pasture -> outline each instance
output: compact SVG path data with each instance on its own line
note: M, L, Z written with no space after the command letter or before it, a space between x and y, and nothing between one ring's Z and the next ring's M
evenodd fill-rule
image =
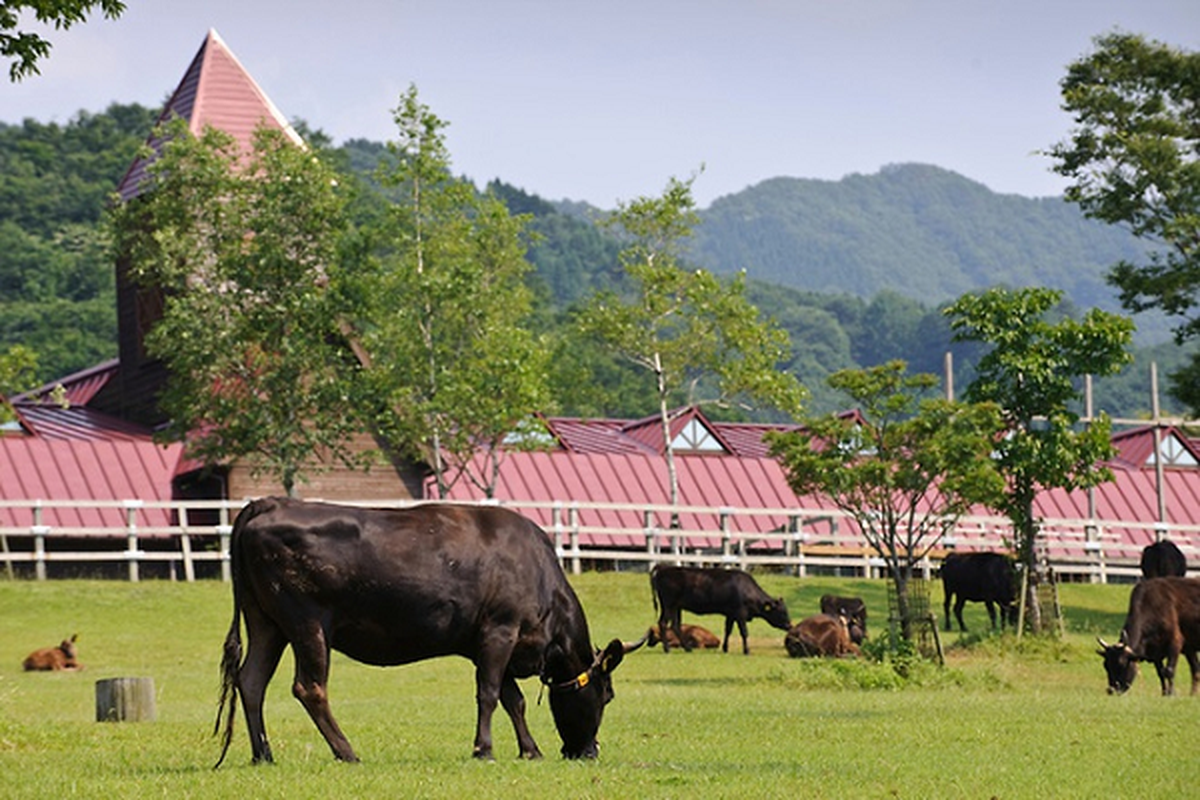
M352 766L334 762L324 742L290 692L291 660L286 654L268 694L266 721L278 763L253 768L240 709L230 755L219 771L211 769L220 748L212 733L217 701L219 654L231 612L230 586L218 583L67 581L41 583L0 581L0 766L6 798L89 797L317 798L370 796L436 798L791 797L1091 797L1125 793L1151 797L1184 796L1200 781L1200 764L1189 748L1200 723L1200 697L1162 698L1151 666L1125 697L1107 697L1094 636L1117 638L1130 586L1065 585L1060 589L1069 632L1062 644L989 635L982 604L967 604L968 636L942 632L948 667L915 666L903 682L891 666L860 662L822 662L788 659L782 633L755 619L750 625L752 654L648 650L632 653L614 675L616 696L600 729L601 759L591 763L563 762L546 699L539 706L537 680L524 681L530 726L547 758L540 762L518 762L513 730L500 710L495 717L496 762L470 759L475 710L472 666L458 658L388 669L370 668L336 655L329 685L333 711L364 763ZM589 573L572 579L588 615L594 642L639 638L655 618L646 574ZM815 612L822 592L861 594L868 600L870 637L884 635L887 591L882 581L758 575L768 593L784 596L794 620ZM157 722L95 723L94 684L110 677L152 677L157 693ZM77 632L82 672L23 673L23 656ZM720 632L720 619L685 614L684 619ZM1181 660L1179 684L1188 687L1187 669ZM940 617L941 585L931 592Z

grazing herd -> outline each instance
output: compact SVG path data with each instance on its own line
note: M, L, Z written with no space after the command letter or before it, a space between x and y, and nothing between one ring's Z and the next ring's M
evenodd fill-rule
M594 646L582 606L562 570L549 537L529 519L503 508L431 503L404 509L372 509L269 497L248 503L233 524L230 552L234 605L221 663L222 687L215 732L223 733L219 765L229 751L238 701L242 703L254 763L274 760L262 716L267 687L286 648L291 647L296 665L291 689L339 761L359 760L331 713L327 687L332 650L371 665L390 666L450 655L465 657L475 665L476 721L472 755L493 758L491 723L497 704L509 715L522 759L542 757L525 721L526 702L516 680L536 675L543 683L565 758L595 758L603 712L614 696L612 675L626 654L645 644L690 650L727 646L735 624L748 655L747 623L757 617L785 632L784 646L790 657L858 657L867 634L867 608L862 598L824 595L818 612L793 624L783 598L768 596L749 573L736 569L656 566L649 574L657 621L637 643L614 639L601 649ZM1138 661L1154 663L1164 696L1173 694L1177 660L1183 654L1191 669L1191 694L1200 690L1200 580L1186 579L1186 561L1176 545L1165 541L1146 547L1141 562L1143 577L1131 591L1127 616L1116 644L1099 639L1110 694L1126 692L1135 680ZM961 631L963 605L969 601L985 603L993 628L1016 622L1015 570L1009 557L994 553L952 553L942 562L945 626L949 630L951 602ZM81 670L74 637L30 654L22 663L24 671ZM724 617L724 639L695 624L682 624L682 611Z

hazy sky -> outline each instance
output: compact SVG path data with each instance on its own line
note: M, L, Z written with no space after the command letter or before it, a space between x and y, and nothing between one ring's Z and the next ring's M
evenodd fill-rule
M1180 0L502 0L127 0L128 10L117 22L96 18L69 31L48 33L54 45L38 76L0 84L0 121L67 122L78 110L101 111L111 102L158 106L175 87L210 28L214 28L284 114L327 132L338 144L349 137L385 141L395 133L390 112L409 83L444 121L455 170L482 183L495 177L549 199L581 199L609 209L619 200L660 193L671 176L686 178L705 165L693 191L701 205L777 175L835 180L849 173L873 173L886 164L918 161L950 169L1000 192L1037 196L1060 194L1063 184L1037 152L1066 137L1072 121L1059 107L1058 84L1069 62L1091 51L1093 37L1119 28L1190 50L1200 49L1200 0Z

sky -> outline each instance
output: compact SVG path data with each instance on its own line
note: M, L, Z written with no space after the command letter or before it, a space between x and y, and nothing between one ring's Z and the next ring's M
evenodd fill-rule
M848 174L872 174L888 164L919 162L949 169L1001 193L1037 197L1059 195L1065 186L1041 151L1068 137L1072 122L1060 106L1059 83L1068 64L1092 51L1094 37L1116 30L1139 33L1185 50L1200 50L1200 2L1193 0L487 0L127 0L127 11L115 22L96 16L66 31L47 31L54 47L36 76L0 84L0 122L68 122L78 111L100 112L113 102L160 106L176 86L210 28L215 30L285 116L327 133L338 144L350 138L387 142L396 133L391 111L411 84L432 112L450 124L445 133L455 171L481 184L495 178L550 200L583 200L602 208L661 193L670 179L696 177L692 193L700 206L776 176L836 181Z

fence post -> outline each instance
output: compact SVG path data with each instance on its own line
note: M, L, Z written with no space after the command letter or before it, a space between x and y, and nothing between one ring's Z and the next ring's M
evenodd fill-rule
M645 546L648 558L648 563L651 567L657 562L658 546L658 531L656 526L653 521L654 515L649 509L643 511L643 528L645 539Z
M563 534L562 509L562 503L556 501L551 509L551 525L556 556L561 569L564 565Z
M130 582L138 582L139 578L138 545L137 525L136 518L137 511L142 505L142 501L136 500L126 500L124 504L126 511L127 551L126 555L128 560L128 574Z
M581 575L580 542L579 519L579 511L578 506L573 504L569 510L569 525L570 547L572 555L571 564L572 574Z
M188 511L186 506L180 506L179 511L180 537L181 550L184 570L185 581L189 583L194 582L195 578L194 566L192 555L188 518Z
M222 504L219 511L219 524L215 527L219 538L219 550L221 557L221 576L223 583L232 581L231 570L230 554L232 527L229 523L229 508L227 504Z

